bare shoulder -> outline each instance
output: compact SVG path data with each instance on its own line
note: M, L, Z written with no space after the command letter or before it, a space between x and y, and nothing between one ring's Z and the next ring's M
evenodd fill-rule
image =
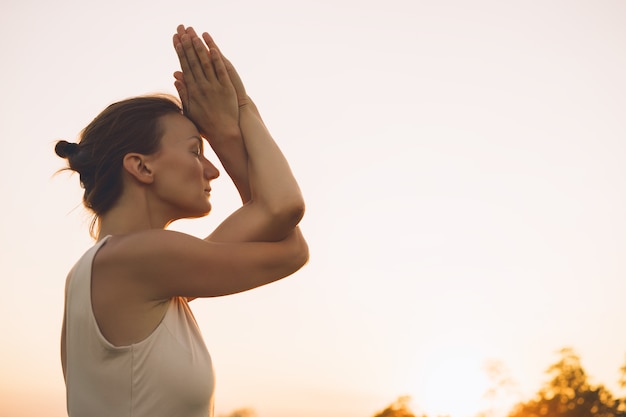
M156 229L132 233L125 235L112 236L101 249L97 256L97 261L101 264L122 264L128 267L129 265L142 263L151 260L162 260L162 256L169 257L176 256L176 253L184 254L199 250L206 249L206 242L193 236L175 231Z
M139 298L146 298L146 290L142 289L143 283L147 283L147 278L152 276L161 269L166 273L163 269L164 264L172 263L181 258L180 254L189 252L189 247L199 244L201 240L191 236L176 232L155 229L122 235L110 236L95 255L93 263L94 278L105 277L106 285L122 291L127 291L133 288L139 292ZM92 278L93 282L98 281Z
M126 281L130 280L138 283L157 280L161 278L172 278L185 270L184 264L209 256L211 251L207 247L207 242L187 234L173 231L154 229L123 235L111 236L99 251L94 260L94 268L103 271L107 271L109 276Z
M94 262L100 271L109 271L107 275L133 281L131 285L136 288L149 300L162 300L173 296L196 297L210 297L230 294L247 290L276 280L291 274L301 267L306 261L306 256L297 255L306 250L306 246L302 244L300 235L296 234L280 242L241 242L221 243L204 240L179 232L164 230L148 230L126 235L111 237L101 249Z

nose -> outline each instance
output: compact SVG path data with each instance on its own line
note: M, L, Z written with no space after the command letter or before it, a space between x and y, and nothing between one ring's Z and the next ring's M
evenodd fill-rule
M205 159L204 162L204 175L207 180L212 180L218 178L220 174L219 170L207 159Z

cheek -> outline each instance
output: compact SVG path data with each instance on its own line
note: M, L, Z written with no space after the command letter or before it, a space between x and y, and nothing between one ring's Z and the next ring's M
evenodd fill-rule
M199 161L195 161L195 162L191 168L190 166L190 176L200 181L202 181L204 177L203 169L202 165Z
M177 194L177 190L182 191L188 187L195 188L203 182L203 172L202 167L199 161L192 158L187 158L186 155L177 155L164 162L158 171L157 177L160 178L158 182L161 184L158 188L164 187L163 191Z
M195 188L195 187L204 183L204 174L202 166L199 161L192 161L187 163L184 167L181 167L181 173L183 176L183 181Z

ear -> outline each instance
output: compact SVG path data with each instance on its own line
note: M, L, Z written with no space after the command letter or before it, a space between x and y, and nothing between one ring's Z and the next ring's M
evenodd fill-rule
M154 180L153 172L150 166L149 158L145 155L137 153L129 153L124 156L123 162L123 166L126 172L132 176L136 180L144 184L151 184Z

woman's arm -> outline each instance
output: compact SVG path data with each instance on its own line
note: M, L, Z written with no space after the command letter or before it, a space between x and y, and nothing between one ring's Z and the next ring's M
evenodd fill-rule
M248 154L248 169L251 194L251 203L238 210L221 224L211 235L208 239L222 241L230 236L242 236L250 226L254 226L255 234L253 240L272 241L281 240L296 227L304 214L305 204L300 190L287 161L281 151L272 138L261 119L251 106L245 106L240 109L240 124L245 144Z
M304 201L298 185L285 158L264 124L254 104L249 98L239 76L230 62L222 56L213 39L206 32L203 37L210 50L205 47L192 29L185 30L179 27L174 43L181 62L182 74L177 74L177 86L183 101L191 104L190 116L207 136L220 138L227 136L224 132L233 132L231 112L225 117L216 117L217 110L224 107L212 103L213 97L207 97L205 84L229 83L234 90L238 106L238 125L242 141L234 141L245 150L236 157L236 152L228 152L222 141L208 140L221 160L237 161L231 164L239 167L237 171L242 172L241 164L246 163L249 189L249 200L218 227L206 240L225 242L242 241L279 241L291 233L304 214ZM232 101L230 96L225 100ZM217 123L224 120L228 123Z
M174 296L193 297L212 297L232 294L252 289L272 282L290 275L302 267L308 261L308 247L300 232L296 229L284 239L277 242L249 242L227 243L210 242L174 231L152 229L111 239L100 251L96 259L98 270L116 282L111 284L120 291L129 294L141 294L141 299L153 301L164 300Z

